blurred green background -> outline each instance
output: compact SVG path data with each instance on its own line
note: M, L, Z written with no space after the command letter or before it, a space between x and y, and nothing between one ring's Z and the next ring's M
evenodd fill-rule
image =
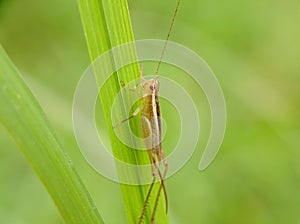
M187 165L167 181L170 201L170 215L171 223L183 223L230 224L234 223L253 224L300 224L300 145L299 141L300 131L300 2L296 0L277 1L265 0L243 1L190 0L182 2L171 39L192 49L204 58L214 71L223 89L226 100L228 112L227 129L224 141L218 156L209 168L202 173L197 169L209 130L209 115L203 115L203 134L200 138L199 148ZM46 112L60 139L67 150L107 223L124 223L124 213L118 185L99 176L82 157L78 149L73 135L71 115L72 98L77 82L89 63L89 59L76 1L66 0L62 1L2 0L0 4L0 42L19 69ZM45 189L22 154L4 128L0 124L0 215L1 223L9 224L64 223ZM176 1L167 0L163 1L146 1L130 0L129 4L134 32L136 39L151 38L165 38Z

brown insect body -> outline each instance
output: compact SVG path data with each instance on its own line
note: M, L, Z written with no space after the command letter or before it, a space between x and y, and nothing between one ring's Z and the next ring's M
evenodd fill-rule
M141 113L141 125L142 135L145 140L145 145L147 150L150 155L149 156L151 164L152 164L158 161L162 161L164 159L163 156L161 141L161 125L160 110L158 94L159 88L159 83L155 78L150 80L146 80L142 83L142 87L144 91L143 101L143 105ZM150 158L155 157L152 159Z
M158 175L160 182L160 186L157 194L151 219L151 222L154 223L155 214L157 209L160 193L163 188L166 204L166 211L168 208L168 202L166 189L164 183L164 178L167 171L167 163L165 159L162 147L161 140L161 125L160 110L158 93L160 85L156 78L148 80L144 79L141 73L141 77L143 80L142 87L144 94L142 98L143 104L141 109L141 113L140 122L142 134L148 154L150 162L152 166L152 170L153 180L148 191L148 193L145 200L143 209L139 219L139 223L141 223L145 214L146 208L155 182ZM164 174L161 173L159 166L163 162L165 167Z

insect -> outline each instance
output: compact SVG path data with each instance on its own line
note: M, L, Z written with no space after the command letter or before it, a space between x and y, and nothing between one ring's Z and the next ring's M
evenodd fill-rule
M160 113L159 98L158 93L160 85L157 80L158 74L167 45L175 20L180 3L181 0L178 0L169 30L166 38L155 74L154 78L148 80L144 78L141 70L140 77L142 81L141 85L143 93L142 93L136 89L133 89L126 87L125 83L121 82L122 87L134 92L137 93L143 102L133 113L133 114L126 119L115 125L114 128L118 127L118 126L136 116L140 113L140 126L143 139L148 139L144 141L149 158L152 168L152 173L153 179L150 186L144 202L143 208L139 217L138 222L139 224L143 222L147 206L155 183L158 177L160 181L160 185L157 193L153 210L152 209L151 223L155 223L155 216L161 191L163 191L165 199L166 207L166 213L168 209L168 200L166 188L164 183L164 179L166 175L168 168L168 164L165 157L161 142L161 122ZM160 164L164 164L164 172L162 173L159 166Z

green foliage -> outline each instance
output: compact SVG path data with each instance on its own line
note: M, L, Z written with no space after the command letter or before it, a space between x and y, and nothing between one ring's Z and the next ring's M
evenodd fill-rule
M0 120L11 134L31 164L51 195L67 224L68 223L103 223L102 220L81 180L74 169L70 160L63 150L47 120L40 106L20 76L16 68L12 63L1 46L0 48Z

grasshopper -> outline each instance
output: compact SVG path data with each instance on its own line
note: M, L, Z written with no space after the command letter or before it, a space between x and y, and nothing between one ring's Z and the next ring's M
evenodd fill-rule
M122 87L136 93L140 97L143 102L141 106L136 109L131 116L115 125L114 128L131 119L135 117L140 113L140 126L143 139L148 139L144 141L149 158L152 168L152 173L153 179L146 196L141 214L138 221L139 224L143 222L147 206L155 183L158 175L158 177L160 180L160 186L157 193L154 206L152 213L151 219L151 223L155 223L155 216L161 191L163 190L166 206L166 213L168 209L168 200L166 188L164 183L164 179L166 175L168 168L168 164L165 157L161 142L161 122L160 113L159 98L158 93L160 85L157 80L158 74L167 45L175 20L180 3L181 0L178 0L169 30L166 38L155 74L154 78L148 80L143 77L143 71L140 72L141 85L143 93L142 93L136 89L126 87L125 83L121 82ZM159 167L160 164L163 164L165 168L163 175Z

